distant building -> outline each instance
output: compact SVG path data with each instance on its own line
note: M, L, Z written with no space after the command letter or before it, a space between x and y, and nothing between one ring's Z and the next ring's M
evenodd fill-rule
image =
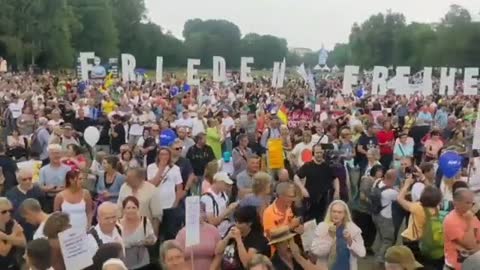
M289 51L296 54L300 56L304 56L305 54L313 52L311 49L307 48L289 48Z

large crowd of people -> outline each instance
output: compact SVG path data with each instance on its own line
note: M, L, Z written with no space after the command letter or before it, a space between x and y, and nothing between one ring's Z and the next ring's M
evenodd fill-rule
M58 234L72 228L85 233L93 264L86 269L97 270L147 269L202 270L255 269L359 270L368 269L405 270L480 269L480 158L472 146L478 101L477 97L458 95L450 97L417 93L411 96L397 95L391 90L386 96L364 95L342 95L340 79L332 78L319 80L313 93L307 84L291 79L283 89L273 89L265 77L248 84L238 83L234 74L227 85L219 85L204 77L199 87L190 87L170 74L161 85L147 80L126 83L118 80L106 88L102 81L86 83L65 75L0 74L1 122L0 169L0 269L58 270L75 269L65 263ZM200 244L187 245L186 202L187 196L200 196ZM461 169L452 176L446 176L440 160L443 154L452 152L462 157ZM98 140L93 146L85 135L88 127L96 127L100 133Z

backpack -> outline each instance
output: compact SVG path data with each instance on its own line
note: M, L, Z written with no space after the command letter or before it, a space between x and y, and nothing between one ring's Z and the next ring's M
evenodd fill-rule
M213 209L213 213L216 217L217 216L221 213L219 213L219 208L218 204L213 196L213 194L206 192L208 193L204 193L203 196L207 196L208 197L212 200Z
M43 152L43 148L41 143L38 137L38 135L42 128L39 128L33 133L31 138L30 153L35 155L39 155Z
M421 252L426 258L431 259L438 259L444 257L444 242L443 225L439 214L433 215L425 208L424 209L426 220L424 227L422 236L419 241L419 247Z
M91 227L91 228L88 232L88 234L92 235L92 236L96 242L98 246L101 246L103 243L102 239L100 238L96 229L94 228L96 227ZM117 224L115 224L115 228L116 228L120 236L122 236L122 231L119 225ZM144 221L144 231L146 231L146 225Z
M381 202L382 192L388 189L390 189L390 187L385 186L381 188L380 189L379 185L381 181L379 181L375 183L374 184L369 195L368 196L368 209L371 214L376 215L381 214L379 213L389 205L387 205L383 206Z

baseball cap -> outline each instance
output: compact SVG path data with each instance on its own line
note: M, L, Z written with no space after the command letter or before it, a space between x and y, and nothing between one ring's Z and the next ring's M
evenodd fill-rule
M72 125L70 123L66 123L62 125L63 129L73 129Z
M411 250L407 247L403 245L396 245L398 246L393 246L388 249L387 250L385 254L385 262L390 263L397 264L401 266L406 270L414 270L418 268L422 268L424 266L417 262Z
M213 176L213 180L216 181L222 181L229 185L231 185L233 184L233 180L229 177L227 173L223 172L218 172Z
M480 263L480 252L476 252L476 253L470 256L466 259L462 265L462 270L475 270L479 269Z

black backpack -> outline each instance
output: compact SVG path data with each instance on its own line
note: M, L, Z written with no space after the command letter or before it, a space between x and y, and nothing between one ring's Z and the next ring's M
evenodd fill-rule
M100 238L96 229L94 228L96 227L91 227L89 231L88 230L88 234L92 235L92 236L95 240L98 246L101 246L103 243L102 239ZM116 223L115 227L118 231L119 235L122 236L122 231L119 225L117 224ZM146 229L146 222L144 222L144 232Z
M389 205L387 205L383 206L381 200L382 196L382 192L388 189L390 189L390 187L385 186L381 188L380 189L379 185L382 181L377 181L373 186L368 197L368 209L371 214L376 215L381 214L379 213Z

